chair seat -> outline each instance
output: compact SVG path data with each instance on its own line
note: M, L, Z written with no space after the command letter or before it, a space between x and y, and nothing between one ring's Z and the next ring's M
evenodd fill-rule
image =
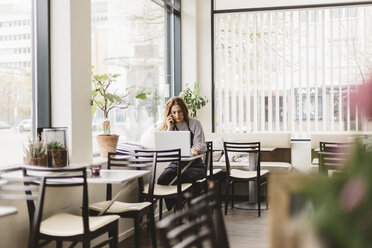
M84 233L83 224L83 218L80 216L64 213L59 213L48 218L42 221L40 227L40 233L46 235L61 237L66 237L70 236L81 235ZM120 216L116 215L107 215L105 216L89 217L89 227L90 231L94 231L120 218Z
M231 172L230 177L242 179L252 179L256 177L257 175L257 171L249 171L234 169L232 169ZM269 173L269 170L261 170L260 173L261 176L263 176Z
M213 175L214 175L222 171L222 169L213 169ZM210 172L208 169L207 174L207 176L210 176Z
M154 192L154 196L165 196L177 194L177 185L163 185L155 184ZM186 190L192 186L192 184L188 183L186 183L181 185L181 191L185 191ZM147 194L149 189L149 184L146 184L144 187L143 193Z
M128 203L125 202L115 201L111 207L106 211L106 213L113 214L129 212L135 211L139 211L151 205L151 203L149 202ZM105 209L107 205L108 205L110 201L101 201L103 202L98 202L90 204L89 205L89 209L99 212Z

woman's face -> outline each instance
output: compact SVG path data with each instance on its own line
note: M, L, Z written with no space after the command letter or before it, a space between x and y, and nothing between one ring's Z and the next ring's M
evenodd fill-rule
M179 123L184 121L184 115L182 109L179 105L173 105L171 108L171 114L173 118L176 123Z

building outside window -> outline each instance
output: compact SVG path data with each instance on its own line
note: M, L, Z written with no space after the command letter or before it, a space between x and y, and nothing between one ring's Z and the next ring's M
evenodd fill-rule
M163 1L140 0L136 1L124 0L91 0L92 48L92 65L94 74L103 74L107 73L120 74L116 88L118 94L124 94L129 91L129 96L125 99L130 103L126 109L115 109L110 112L111 132L120 135L120 140L126 142L138 142L145 131L161 121L165 102L172 94L171 90L174 84L168 68L170 62L167 56L175 50L168 44L175 39L168 39L169 31L173 30L174 23L168 23L169 10L165 7ZM104 132L102 130L103 113L98 110L93 116L93 152L97 151L95 136ZM145 91L149 93L146 100L135 99L135 94L140 91Z
M31 118L32 106L32 39L32 0L0 0L0 90L0 167L22 163L23 151L23 144L26 143L28 138L32 136L31 130L32 126ZM25 34L27 38L19 39L19 37L25 37Z

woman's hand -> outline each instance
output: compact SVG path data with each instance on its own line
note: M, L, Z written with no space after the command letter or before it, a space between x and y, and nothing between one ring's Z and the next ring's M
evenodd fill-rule
M169 114L166 120L167 129L168 131L172 131L173 129L174 124L174 120L172 116L170 115Z
M194 156L199 155L201 152L201 148L199 146L195 146L197 147L191 148L191 155Z

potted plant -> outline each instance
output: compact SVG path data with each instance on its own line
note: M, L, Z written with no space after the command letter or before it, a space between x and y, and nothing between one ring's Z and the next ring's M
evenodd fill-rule
M28 139L28 144L24 146L24 151L25 155L23 159L25 165L30 165L47 166L47 159L45 146L41 138L38 138L34 140Z
M199 91L200 87L199 83L195 82L193 87L195 88L191 89L187 87L181 92L179 96L186 102L190 110L190 116L193 118L197 118L197 111L203 107L208 103L208 99L206 97L202 97L199 95Z
M104 116L103 129L104 133L97 136L97 140L100 151L101 157L107 157L108 152L116 152L117 142L118 144L119 135L113 134L110 133L110 126L109 113L112 109L117 108L123 109L127 108L129 104L126 100L130 93L130 90L134 87L127 88L125 94L119 95L116 90L113 91L111 86L117 82L117 78L121 75L117 74L112 74L108 73L108 74L97 75L93 75L92 78L93 87L92 92L92 115L99 107L103 112ZM138 92L135 97L142 100L146 99L146 93L142 92Z
M47 144L47 154L48 166L51 167L63 167L67 166L67 148L57 141L52 141Z

